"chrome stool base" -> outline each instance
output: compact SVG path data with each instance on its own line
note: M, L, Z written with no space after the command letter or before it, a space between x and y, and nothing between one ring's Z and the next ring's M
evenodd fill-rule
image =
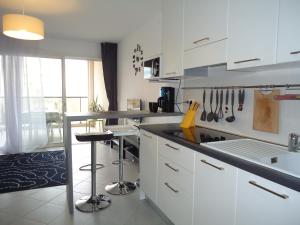
M85 196L76 201L75 208L82 212L96 212L108 207L111 203L111 198L105 195L100 194L95 196L95 198L94 200L92 196Z
M105 191L113 195L124 195L128 194L132 192L136 189L136 185L134 183L125 181L121 181L123 182L114 182L111 184L105 186Z
M87 164L85 165L84 165L80 167L79 168L80 171L91 171L91 164ZM96 166L96 170L104 168L104 165L102 164L97 163Z

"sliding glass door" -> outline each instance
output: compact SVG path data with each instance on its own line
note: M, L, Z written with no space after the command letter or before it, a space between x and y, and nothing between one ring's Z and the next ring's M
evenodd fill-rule
M15 60L20 60L19 64L7 64L8 60L6 57L0 55L0 73L9 75L10 70L19 72L23 76L20 81L16 80L17 84L20 85L21 94L20 116L19 120L21 125L19 135L21 144L28 143L28 146L34 140L38 142L38 148L57 147L63 146L63 116L65 112L89 112L89 103L98 96L98 103L103 106L107 106L107 100L103 101L103 96L106 95L104 86L101 62L85 60L56 58L26 57L8 56ZM6 108L10 98L11 98L6 89L11 88L13 91L13 86L6 87L4 83L4 76L0 75L0 149L6 146L8 130L13 130L8 128L13 124L9 122ZM86 126L86 120L72 125L74 132L85 132ZM5 71L3 66L5 61Z
M87 60L69 59L65 59L65 79L66 101L66 112L89 112L89 98L88 100L89 94L89 61ZM84 123L80 123L76 125L85 125ZM72 125L75 126L75 124Z
M63 115L64 111L63 106L64 101L63 94L63 74L62 59L46 58L40 58L41 62L42 84L43 88L44 100L46 119L48 138L48 147L53 146L63 146Z

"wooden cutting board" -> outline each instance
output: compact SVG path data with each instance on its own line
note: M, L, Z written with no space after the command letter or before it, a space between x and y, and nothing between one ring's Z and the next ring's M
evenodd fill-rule
M274 100L274 96L276 95L280 95L280 90L272 90L271 92L265 93L260 93L262 92L258 90L254 90L254 104L253 125L253 129L256 130L273 133L278 133L279 131L279 101Z

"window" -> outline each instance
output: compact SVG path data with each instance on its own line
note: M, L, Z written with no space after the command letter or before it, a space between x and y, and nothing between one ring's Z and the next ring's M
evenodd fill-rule
M88 88L89 70L88 65L88 61L86 60L67 59L65 62L66 73L66 95L67 111L70 112L87 112L88 110L88 97L89 93Z

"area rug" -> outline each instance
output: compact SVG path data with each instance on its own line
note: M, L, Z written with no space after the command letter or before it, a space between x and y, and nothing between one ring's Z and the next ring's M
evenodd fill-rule
M25 153L5 155L0 156L0 193L4 193L18 191L40 188L63 185L65 185L67 181L66 173L65 156L64 151L63 150L59 151L38 152L30 153Z

